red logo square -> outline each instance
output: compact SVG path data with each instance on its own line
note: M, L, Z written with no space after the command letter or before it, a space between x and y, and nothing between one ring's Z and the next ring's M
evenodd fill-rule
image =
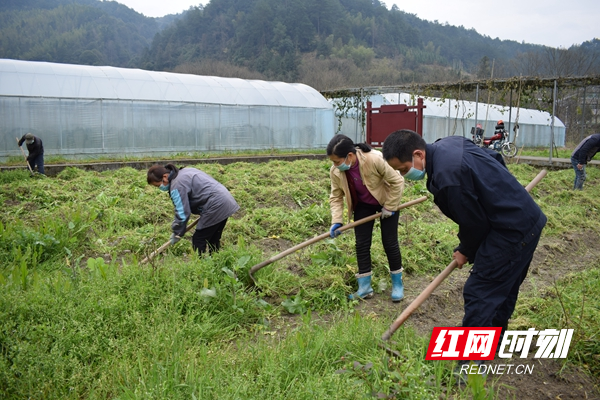
M426 360L493 360L498 342L501 332L502 327L434 327L427 351Z

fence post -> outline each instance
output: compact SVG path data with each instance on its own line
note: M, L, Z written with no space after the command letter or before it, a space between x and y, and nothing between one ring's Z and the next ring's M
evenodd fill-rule
M557 92L557 82L555 79L554 83L553 96L553 108L552 112L551 129L551 135L550 152L549 161L552 162L553 151L554 147L554 134L555 116L556 112Z

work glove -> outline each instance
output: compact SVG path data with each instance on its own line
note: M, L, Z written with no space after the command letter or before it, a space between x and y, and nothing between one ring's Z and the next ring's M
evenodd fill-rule
M382 208L381 214L382 212L381 218L387 218L394 215L395 213L395 211L390 211L385 208Z
M173 245L177 243L181 238L174 233L172 233L170 239L170 244Z
M343 226L342 225L341 223L335 223L331 226L330 230L330 234L331 238L334 238L340 235L343 232L338 231L339 228Z

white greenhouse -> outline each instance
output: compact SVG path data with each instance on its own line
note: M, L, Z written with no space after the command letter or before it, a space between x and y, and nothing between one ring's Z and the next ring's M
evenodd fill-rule
M492 136L498 119L504 121L506 129L510 131L510 139L519 146L534 147L549 147L553 137L554 146L561 147L565 145L566 127L558 118L554 118L554 122L551 114L543 111L513 107L512 109L496 105L459 100L424 97L423 124L423 137L427 143L431 143L440 138L453 135L457 135L471 138L471 128L476 126L476 122L482 125L486 137ZM416 98L406 93L390 93L370 96L367 100L372 102L372 107L376 108L386 105L405 104L412 105L416 104ZM364 141L366 137L364 131L355 116L355 109L349 112L347 117L342 118L342 128L340 132L358 141ZM516 140L513 128L518 119L519 128Z
M0 159L20 155L15 138L30 132L42 139L46 155L95 156L111 154L123 155L205 151L281 148L324 148L334 135L334 108L319 92L306 85L150 71L110 67L101 67L0 59Z

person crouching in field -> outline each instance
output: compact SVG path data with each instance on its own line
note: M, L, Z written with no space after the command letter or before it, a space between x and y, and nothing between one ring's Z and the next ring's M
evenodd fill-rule
M186 231L186 225L193 213L201 216L192 239L192 247L200 255L206 251L207 246L210 253L219 250L222 233L229 217L239 210L239 206L228 190L220 183L204 172L190 167L179 169L171 163L164 166L158 165L151 166L147 174L147 182L163 191L168 192L175 208L175 216L172 226L171 245L177 243Z
M351 139L344 135L336 134L326 148L327 155L333 164L330 170L331 185L330 204L332 216L332 224L330 232L332 239L340 234L338 230L342 225L343 219L344 197L347 205L349 219L353 216L356 221L382 211L380 223L382 241L388 260L392 283L392 301L397 302L404 298L404 290L402 276L402 261L398 239L398 225L399 215L398 210L404 187L404 179L386 163L380 152L363 143L355 145ZM355 232L355 245L358 267L358 291L348 297L352 300L373 297L373 289L371 285L372 271L371 255L370 253L374 221L370 221L354 228Z

